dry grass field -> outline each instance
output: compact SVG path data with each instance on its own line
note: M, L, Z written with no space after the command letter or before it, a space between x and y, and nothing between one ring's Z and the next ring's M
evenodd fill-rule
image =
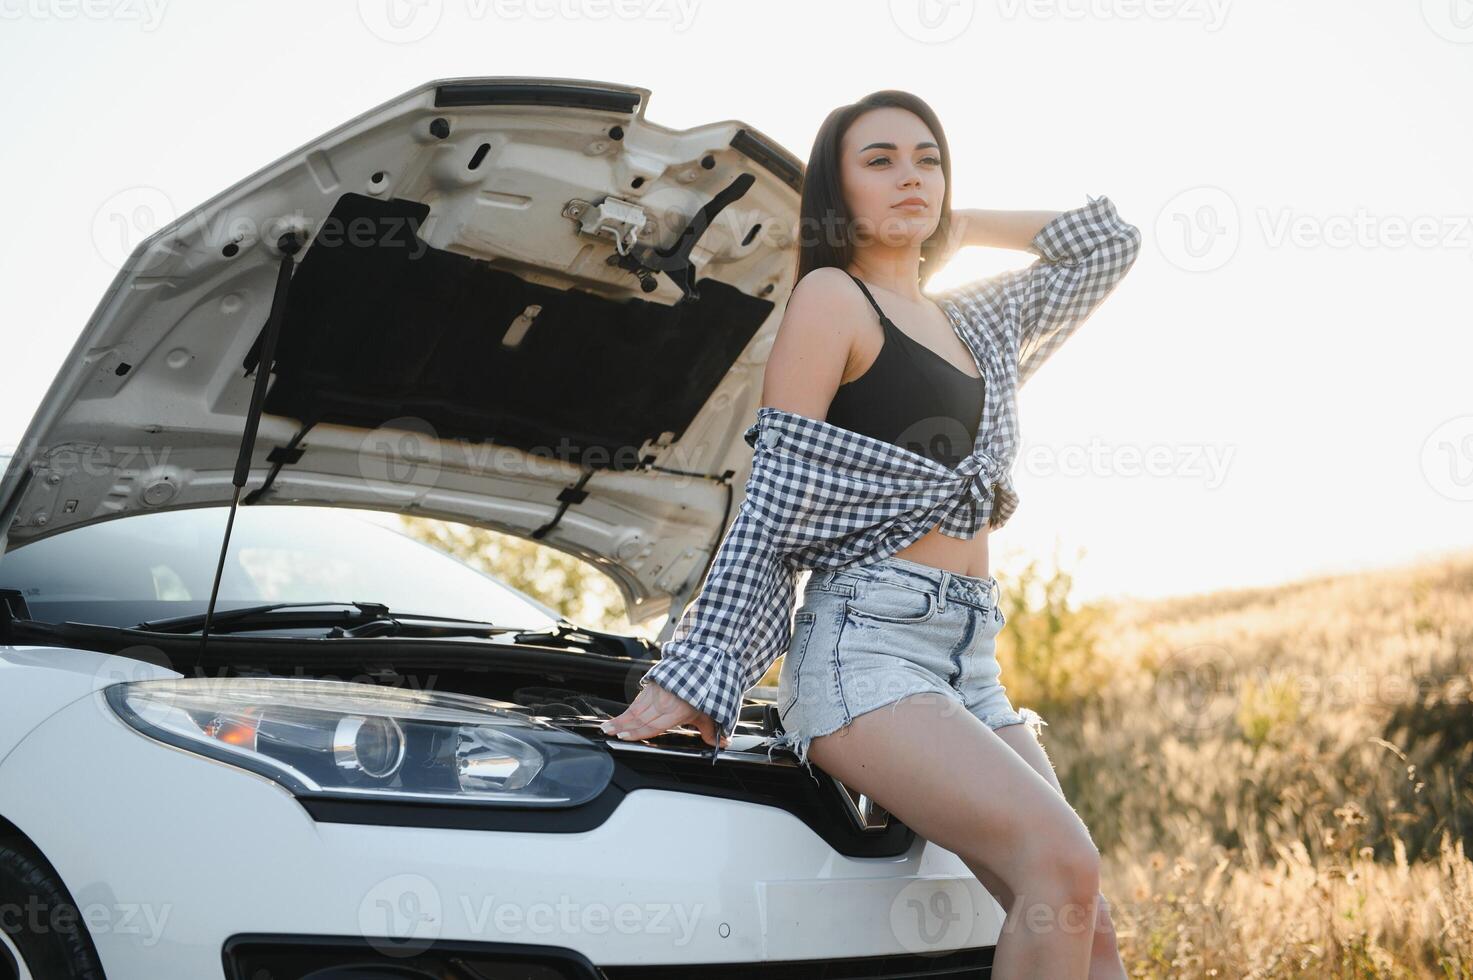
M1133 977L1334 978L1473 977L1473 577L1473 555L1390 570L1306 580L1279 587L1101 607L1070 607L1067 576L1028 573L1003 583L1010 622L999 645L1010 695L1053 719L1044 739L1067 795L1089 827L1104 857L1104 889L1122 933L1123 955Z

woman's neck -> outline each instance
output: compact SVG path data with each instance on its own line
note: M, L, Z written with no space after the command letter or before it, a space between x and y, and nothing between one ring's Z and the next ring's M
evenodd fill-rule
M852 259L847 270L866 282L912 302L920 302L924 297L920 289L919 254L917 250L909 250L902 255L889 259L866 256Z

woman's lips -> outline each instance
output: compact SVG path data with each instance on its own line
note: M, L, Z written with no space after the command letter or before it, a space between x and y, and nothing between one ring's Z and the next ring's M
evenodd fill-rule
M893 206L896 209L914 212L922 212L926 210L927 205L920 203L911 202L913 203L904 203Z

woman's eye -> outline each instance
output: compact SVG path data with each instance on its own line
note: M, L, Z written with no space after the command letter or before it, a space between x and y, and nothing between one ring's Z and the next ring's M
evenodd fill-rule
M869 166L878 163L884 163L888 164L891 158L881 155L871 158L865 166ZM941 161L938 157L932 156L927 156L920 161L923 163L930 163L936 165L940 165Z

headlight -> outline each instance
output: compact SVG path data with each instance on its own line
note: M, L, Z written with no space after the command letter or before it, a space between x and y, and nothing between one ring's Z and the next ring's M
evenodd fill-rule
M279 678L193 679L128 682L106 688L106 698L120 718L138 731L169 744L267 776L299 795L551 807L573 807L598 795L607 786L615 766L610 755L594 742L486 700L459 694L418 692L338 681Z

